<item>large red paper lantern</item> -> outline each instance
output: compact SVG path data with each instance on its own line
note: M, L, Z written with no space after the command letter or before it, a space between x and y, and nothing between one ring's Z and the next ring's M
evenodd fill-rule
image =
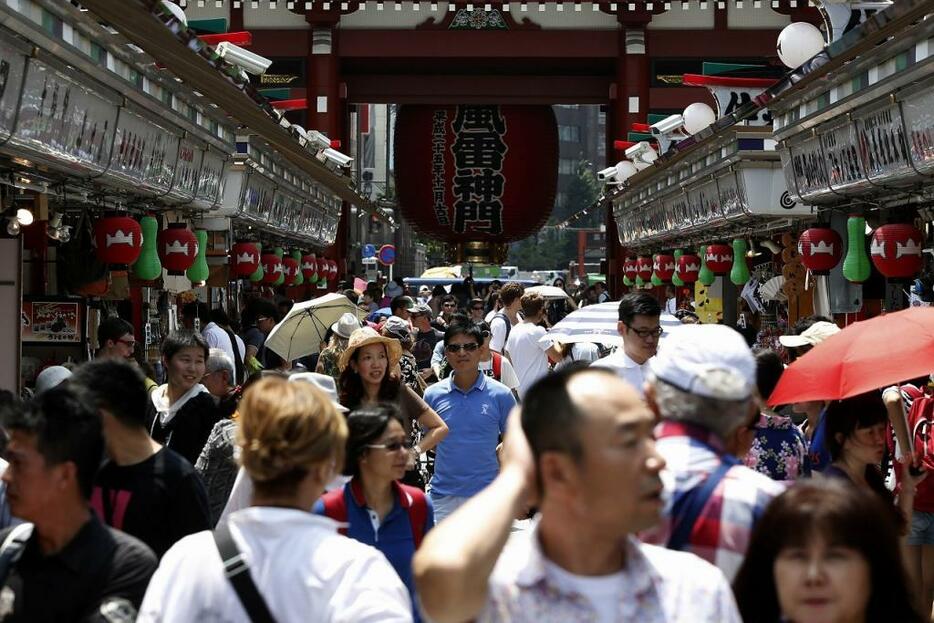
M260 252L257 246L251 242L238 242L233 245L231 257L234 275L239 278L246 278L255 273L260 264Z
M636 259L632 258L629 258L624 261L623 268L623 275L629 279L634 281L637 276L638 272Z
M909 224L889 224L878 227L872 235L870 249L870 257L877 270L887 278L904 278L916 276L921 270L923 264L922 255L924 236L920 230Z
M653 265L651 257L639 256L636 261L636 272L638 277L647 282L651 279Z
M290 256L286 256L282 260L284 279L284 285L289 286L294 285L295 281L300 269L298 260Z
M733 260L733 253L732 249L729 245L721 244L712 244L707 247L705 262L708 268L716 275L723 275L731 271Z
M677 259L676 273L681 280L685 283L693 283L698 280L701 267L701 260L699 256L691 254L683 254Z
M843 255L843 244L841 236L834 230L829 228L809 228L802 233L798 241L798 251L802 264L816 274L820 275L829 273L839 262Z
M284 272L282 261L280 257L274 253L264 253L261 260L263 268L263 283L270 284L276 282Z
M301 269L306 280L310 280L317 281L318 275L318 264L315 254L307 254L302 257Z
M128 266L136 261L141 253L142 245L142 231L138 222L126 215L101 217L94 225L94 232L97 258L102 264Z
M653 270L658 279L664 282L670 282L675 272L675 259L673 255L667 254L659 254L654 257Z
M411 224L423 235L453 244L474 241L504 243L523 238L537 231L547 220L552 210L557 186L558 154L557 124L551 106L435 106L405 105L398 109L395 130L395 172L400 209Z
M193 232L183 223L172 223L158 233L158 253L163 266L167 271L169 275L183 275L194 263L198 253L197 240Z

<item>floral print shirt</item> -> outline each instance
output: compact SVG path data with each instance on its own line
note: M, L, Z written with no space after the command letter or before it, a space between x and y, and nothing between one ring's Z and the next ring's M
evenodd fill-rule
M807 457L807 442L802 432L789 418L773 413L762 413L757 427L752 445L745 458L746 466L779 481L792 481L802 477L810 477L810 466Z
M631 536L622 545L626 550L626 565L621 574L617 621L645 623L741 623L729 584L720 570L692 554L670 550L642 543ZM551 573L540 547L537 528L513 534L502 553L490 578L488 598L484 609L477 619L478 623L595 623L599 620L597 607L588 597L563 584Z

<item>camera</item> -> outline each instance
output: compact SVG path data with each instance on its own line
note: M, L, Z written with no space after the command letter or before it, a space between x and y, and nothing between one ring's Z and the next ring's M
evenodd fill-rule
M616 181L617 171L617 166L611 166L599 171L597 174L597 180L609 184Z
M689 136L684 129L685 123L683 115L676 114L665 118L650 127L651 132L653 136L657 137L661 153L666 153L672 144L681 141Z
M323 150L319 156L319 160L322 160L328 168L338 173L343 168L348 167L353 160L353 158L349 156L331 148L328 148Z
M215 49L218 55L226 61L238 66L248 73L256 75L263 75L272 63L272 60L253 53L245 49L225 41L218 43Z
M642 170L648 167L658 159L658 154L651 146L648 142L641 141L636 144L625 151L625 156L633 163L637 170Z
M313 148L319 151L330 149L331 143L330 139L322 133L316 130L308 130L306 133L306 138Z

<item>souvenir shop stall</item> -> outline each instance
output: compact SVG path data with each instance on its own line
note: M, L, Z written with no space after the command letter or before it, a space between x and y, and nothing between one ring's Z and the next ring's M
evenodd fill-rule
M692 286L693 306L703 322L722 322L742 327L753 323L759 343L769 345L800 317L817 313L843 323L930 299L930 285L924 269L924 250L930 238L929 179L934 142L928 38L933 25L922 20L925 2L909 0L904 3L821 3L822 28L808 23L793 23L780 34L777 49L781 61L793 71L778 80L755 76L765 68L705 64L704 76L684 75L684 83L708 87L718 106L716 112L698 103L647 128L658 142L659 157L649 142L625 145L627 158L614 168L613 209L621 243L629 254L622 268L631 287Z
M118 315L133 324L138 359L155 362L162 337L180 324L179 309L190 300L222 307L235 319L246 297L280 295L302 301L335 286L339 270L333 248L343 207L351 202L363 211L376 211L349 186L348 157L334 150L328 137L292 124L253 88L245 71L262 71L264 59L235 46L236 54L224 45L225 34L205 38L190 30L178 6L156 2L120 3L159 38L170 61L150 55L91 11L53 0L21 0L0 4L0 263L5 267L0 283L0 343L10 355L1 373L0 387L16 390L48 365L89 359L97 347L96 329L103 316ZM198 70L182 79L168 66L180 64ZM230 33L240 42L250 33Z

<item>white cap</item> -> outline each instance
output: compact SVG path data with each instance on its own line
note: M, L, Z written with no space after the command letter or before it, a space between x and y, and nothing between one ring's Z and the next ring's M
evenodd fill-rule
M289 382L302 381L311 383L324 392L338 411L343 412L350 411L339 403L336 384L334 378L329 375L322 374L314 372L302 372L300 373L294 373L289 376Z
M742 335L730 327L712 324L682 325L659 343L657 355L649 360L650 369L655 378L689 393L716 399L738 401L748 399L753 393L756 381L756 364L751 351Z
M70 370L62 366L50 366L44 369L37 375L35 383L35 394L37 395L58 385L73 375Z
M841 329L834 323L823 321L816 322L799 335L784 335L779 337L779 340L782 345L789 348L795 348L803 346L813 346L819 344L831 336L839 333Z
M352 313L348 312L341 315L337 322L336 322L331 325L331 330L339 336L348 339L353 332L361 326L359 319Z

